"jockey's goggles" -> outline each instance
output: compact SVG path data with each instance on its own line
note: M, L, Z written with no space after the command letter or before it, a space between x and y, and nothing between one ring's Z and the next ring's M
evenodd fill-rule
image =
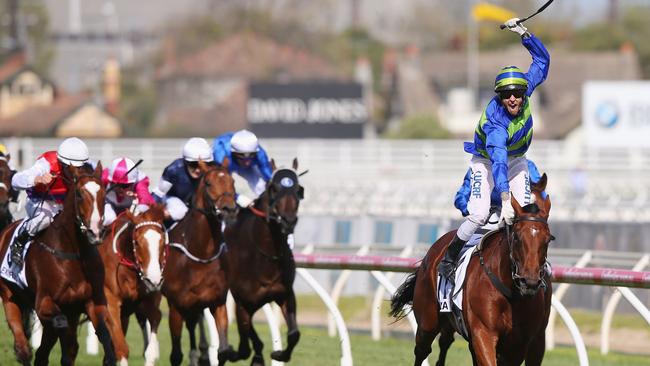
M198 169L199 165L199 162L197 161L185 161L185 164L188 168L193 170Z
M115 187L114 189L122 190L127 191L132 191L134 188L134 184L132 183L115 183L111 185Z
M234 152L232 153L235 158L244 159L252 159L256 157L256 152L241 153L239 152Z
M508 99L511 97L509 96L514 96L516 98L523 98L526 92L526 90L522 90L517 89L513 90L505 90L498 92L500 99Z

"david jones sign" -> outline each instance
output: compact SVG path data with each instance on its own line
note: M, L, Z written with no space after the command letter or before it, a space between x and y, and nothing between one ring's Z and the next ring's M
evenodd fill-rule
M252 83L249 87L249 97L247 105L247 116L250 127L257 134L262 137L303 137L326 138L363 138L363 127L368 119L368 113L363 97L361 85L356 83L330 82L302 82L300 83Z

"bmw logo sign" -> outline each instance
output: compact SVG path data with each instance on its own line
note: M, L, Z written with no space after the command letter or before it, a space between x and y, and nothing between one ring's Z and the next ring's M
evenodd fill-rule
M595 115L597 124L602 127L607 128L613 128L619 120L619 111L617 105L610 101L605 102L601 102L596 108Z

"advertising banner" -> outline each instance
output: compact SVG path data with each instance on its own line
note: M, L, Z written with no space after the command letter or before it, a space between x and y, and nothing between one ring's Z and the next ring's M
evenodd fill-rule
M583 99L582 120L586 143L592 146L607 147L650 147L650 82L640 81L596 81L584 83L583 88Z
M350 82L312 82L264 83L250 83L249 88L249 97L247 105L247 117L250 129L260 137L291 138L362 138L364 126L368 119L368 111L364 102L361 84Z

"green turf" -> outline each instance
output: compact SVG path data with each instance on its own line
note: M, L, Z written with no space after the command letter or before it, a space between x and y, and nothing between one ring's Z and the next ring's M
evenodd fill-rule
M409 339L385 338L378 342L372 341L367 334L351 334L351 342L354 365L410 365L413 361L413 341ZM296 365L331 366L339 365L341 355L340 342L337 337L329 338L324 329L301 327L302 337L295 351L291 364ZM601 356L598 351L591 349L589 356L591 366L604 365L631 366L650 365L650 358L646 356L613 353L607 356ZM13 353L13 339L5 321L0 321L0 365L15 365ZM578 361L575 348L561 347L551 352L547 352L544 365L577 365ZM133 320L127 337L131 348L130 365L143 365L143 352L141 336L136 324ZM471 365L466 342L458 339L448 353L447 365ZM164 316L159 335L161 347L161 365L167 365L170 351L170 342L166 316ZM100 357L85 355L85 326L80 337L81 349L76 364L80 366L99 365ZM259 333L266 344L264 355L269 365L270 336L266 327L262 324L258 324ZM352 299L344 299L341 305L348 309L343 312L354 317L351 307L364 307L364 302ZM52 364L59 364L59 348L56 346L50 359ZM186 365L188 353L187 333L183 333L185 358L183 364ZM230 330L231 343L237 344L236 330L232 326ZM433 345L434 351L430 360L433 365L437 356L437 345ZM304 303L304 310L314 310L308 298ZM251 360L235 363L235 365L249 365ZM4 320L4 313L0 310L0 317Z

